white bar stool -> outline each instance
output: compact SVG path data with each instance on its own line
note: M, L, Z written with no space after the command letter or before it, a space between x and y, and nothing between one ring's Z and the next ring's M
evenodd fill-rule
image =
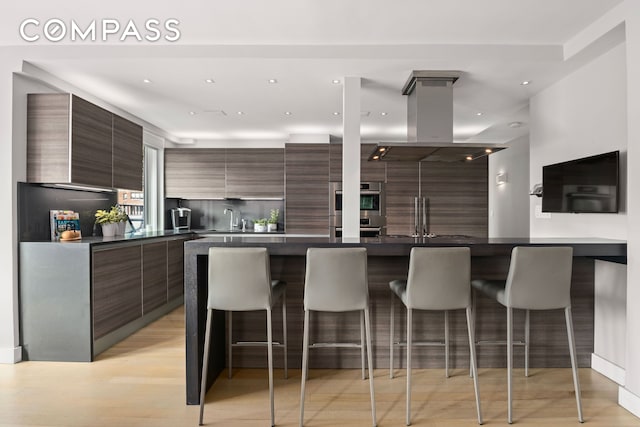
M275 425L274 410L273 369L273 346L284 347L284 356L285 378L287 377L287 340L286 317L286 282L271 280L269 256L266 248L238 248L216 247L209 250L207 318L206 324L200 400L200 412L199 425L203 425L203 416L206 387L211 331L212 310L239 311L247 311L266 310L267 336L267 343L239 343L233 344L231 340L231 328L229 324L229 355L233 345L249 345L266 344L268 349L269 390L270 398L271 427ZM283 344L274 344L272 337L272 327L271 316L272 308L279 299L282 299L283 321ZM229 360L229 372L232 364Z
M506 281L494 280L472 280L472 287L498 302L507 308L507 360L508 382L508 422L512 424L512 375L513 353L513 309L526 309L525 330L525 361L528 369L529 310L541 310L564 309L570 355L579 422L583 422L582 409L571 310L570 292L572 269L573 249L569 247L515 247L512 251L509 270Z
M371 341L367 268L367 253L365 248L308 248L306 256L306 266L304 300L304 308L305 314L304 323L302 370L300 409L300 426L303 427L304 417L305 386L308 373L309 348L330 347L351 347L363 349L366 333L366 348L369 376L371 407L373 426L377 424L376 420ZM309 344L310 311L342 312L355 311L361 311L361 337L360 344L350 343L319 343Z
M476 367L473 320L471 314L470 273L470 251L469 247L451 248L433 248L415 247L411 250L408 276L407 280L394 280L389 283L392 292L391 325L390 337L391 343L390 363L391 377L393 373L392 357L394 348L400 344L393 341L394 316L393 300L395 295L405 304L407 312L407 340L406 345L407 351L406 426L411 425L411 370L412 346L420 344L426 344L413 342L412 331L412 318L413 310L440 310L446 313L450 310L465 309L467 322L471 369L472 369L476 403L478 424L483 424ZM445 341L448 345L448 328L445 327ZM445 317L445 326L447 325L448 317ZM448 359L448 350L444 357ZM446 364L448 377L448 362Z

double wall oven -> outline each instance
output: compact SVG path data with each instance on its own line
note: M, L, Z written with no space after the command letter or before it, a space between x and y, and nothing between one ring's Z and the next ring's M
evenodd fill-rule
M386 226L385 198L384 187L384 183L380 182L360 182L360 237L376 237L385 234ZM342 186L342 182L330 182L330 208L331 216L330 220L331 232L334 237L342 237L342 203L343 199Z

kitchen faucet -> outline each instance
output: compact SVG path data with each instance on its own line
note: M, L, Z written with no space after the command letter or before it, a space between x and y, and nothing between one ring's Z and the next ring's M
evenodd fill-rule
M225 208L224 210L224 214L230 213L230 223L229 230L232 231L233 231L234 223L233 213L233 209L229 208Z

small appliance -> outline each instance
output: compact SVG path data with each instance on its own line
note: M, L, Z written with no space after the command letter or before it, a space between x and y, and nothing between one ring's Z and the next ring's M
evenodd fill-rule
M173 228L174 231L186 230L190 230L191 220L191 209L182 207L178 207L171 210L171 216Z

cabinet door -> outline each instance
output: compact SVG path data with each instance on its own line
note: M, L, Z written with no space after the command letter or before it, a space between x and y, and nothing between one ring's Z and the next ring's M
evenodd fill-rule
M226 196L240 198L244 197L259 198L284 198L284 149L226 149Z
M153 243L146 243L142 245L143 267L142 286L143 316L155 309L167 303L167 241Z
M143 131L142 127L119 116L113 114L113 154L112 158L113 182L112 186L116 188L142 191L143 187Z
M287 144L285 148L286 182L286 198L285 202L286 228L287 233L329 234L329 144Z
M69 138L70 130L70 94L27 94L27 181L38 183L70 183L70 173L69 156L70 142Z
M387 235L410 235L414 232L415 226L414 200L419 194L419 164L416 162L386 162L386 169L387 178L386 189L386 200L387 230Z
M112 184L112 113L73 95L72 99L71 142L71 181L74 183L92 185L111 188Z
M360 161L361 173L361 182L385 182L386 176L386 162L380 161L368 161L369 156L377 145L374 144L361 144L361 151ZM342 181L342 144L330 144L330 181Z
M165 149L165 197L201 199L221 199L225 197L225 149Z
M172 301L174 299L179 297L184 294L184 242L188 239L182 239L178 240L169 240L167 243L167 268L168 290L168 301Z
M92 267L93 313L93 322L94 340L99 338L116 329L142 316L142 291L141 287L142 257L140 244L124 247L100 250L95 250L93 254Z
M429 206L428 213L429 232L438 234L461 235L467 235L475 237L487 237L488 233L488 155L469 162L421 162L421 188L422 196L427 198Z

